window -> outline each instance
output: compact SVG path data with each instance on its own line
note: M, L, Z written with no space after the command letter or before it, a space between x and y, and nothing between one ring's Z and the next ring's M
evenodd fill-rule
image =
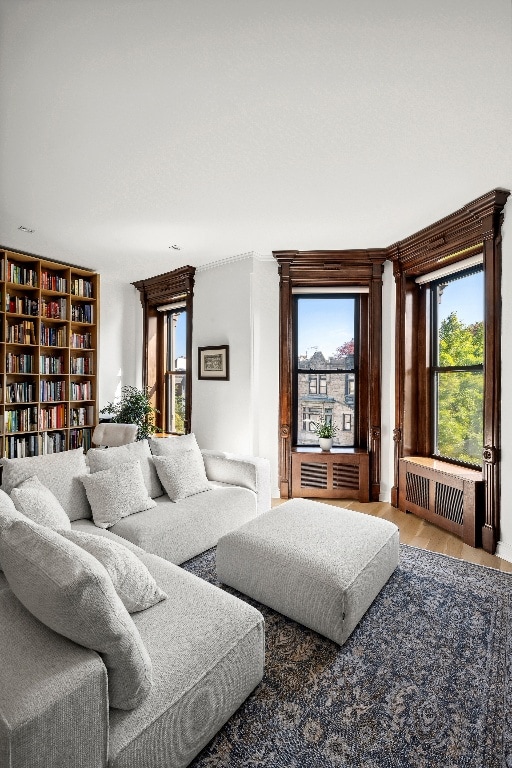
M155 423L164 432L181 434L190 432L192 403L191 356L194 277L195 268L188 266L170 272L133 283L139 292L143 311L143 386L149 390L152 404L157 410Z
M432 451L434 456L480 467L482 461L483 439L484 373L484 278L482 266L472 270L466 270L430 283L431 328L431 377Z
M318 445L318 438L315 433L315 425L322 420L335 424L338 428L333 445L339 447L352 447L356 444L354 430L357 383L356 359L357 355L357 320L359 313L359 300L358 295L344 294L296 295L293 300L294 354L294 410L295 416L293 426L294 442L296 446Z
M179 304L167 310L166 318L167 350L165 400L166 432L184 434L185 425L187 353L187 312L184 304Z

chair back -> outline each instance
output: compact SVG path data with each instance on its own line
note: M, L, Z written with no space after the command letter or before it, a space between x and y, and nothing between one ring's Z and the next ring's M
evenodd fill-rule
M115 447L121 446L130 443L135 442L137 437L138 427L136 424L127 424L121 423L105 422L97 425L94 430L92 436L92 441L96 446Z

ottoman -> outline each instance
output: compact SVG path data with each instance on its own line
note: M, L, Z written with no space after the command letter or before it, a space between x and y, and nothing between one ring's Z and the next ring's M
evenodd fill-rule
M399 558L399 532L397 526L388 521L342 508L304 499L292 499L252 520L221 538L218 542L216 556L217 574L220 581L342 645L347 639L397 566Z

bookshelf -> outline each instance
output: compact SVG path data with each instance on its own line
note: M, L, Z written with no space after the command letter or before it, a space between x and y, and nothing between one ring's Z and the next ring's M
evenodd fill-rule
M97 388L99 299L99 275L92 271L0 247L0 455L12 458L57 452L82 447L86 450L90 447L92 431L98 420Z

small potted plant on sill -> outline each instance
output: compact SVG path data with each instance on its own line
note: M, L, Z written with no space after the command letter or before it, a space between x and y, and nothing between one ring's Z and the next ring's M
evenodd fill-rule
M320 421L314 423L314 430L319 439L319 443L321 450L327 452L331 450L333 442L333 439L338 431L338 426L333 422L325 418Z

